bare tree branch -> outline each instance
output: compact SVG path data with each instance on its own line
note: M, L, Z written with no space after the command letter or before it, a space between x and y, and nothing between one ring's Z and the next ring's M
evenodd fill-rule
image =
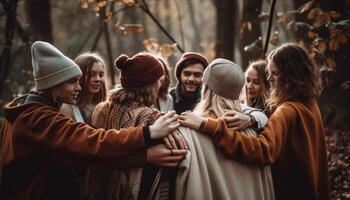
M269 18L269 22L268 27L267 34L265 42L264 46L265 45L263 53L262 58L265 58L267 52L270 39L271 32L272 28L273 18L274 14L273 16L274 10L275 10L276 0L273 0L272 3L270 10Z
M183 48L180 47L178 42L169 34L171 33L168 33L165 29L155 17L150 10L148 6L148 5L145 0L142 0L142 3L140 5L141 9L148 15L151 17L151 18L161 30L172 42L176 44L176 46L180 52L184 53L184 52Z

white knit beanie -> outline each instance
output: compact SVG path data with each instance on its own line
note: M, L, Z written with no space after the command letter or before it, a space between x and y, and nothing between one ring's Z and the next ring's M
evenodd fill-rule
M49 43L40 41L36 41L31 48L33 73L35 85L37 91L41 91L53 87L82 74L81 70L75 62L61 53L58 49Z
M245 81L244 74L241 67L229 60L219 58L212 61L205 70L203 76L203 81L209 88L211 90L218 95L230 99L237 100L242 89Z

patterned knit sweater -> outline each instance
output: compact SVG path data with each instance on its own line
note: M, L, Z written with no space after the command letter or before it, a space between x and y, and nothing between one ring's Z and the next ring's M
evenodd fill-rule
M140 190L142 172L142 168L130 168L126 169L102 170L90 170L87 175L86 190L87 199L136 199ZM160 114L160 113L157 109L139 105L134 103L122 105L109 101L105 101L97 105L92 112L90 118L90 124L98 128L111 129L119 129L129 127L135 127L153 124Z

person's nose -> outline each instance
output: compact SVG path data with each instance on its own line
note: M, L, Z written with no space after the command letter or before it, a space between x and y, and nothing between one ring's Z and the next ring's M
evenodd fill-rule
M79 92L79 90L80 92L82 88L81 88L80 84L77 84L75 88L75 90Z

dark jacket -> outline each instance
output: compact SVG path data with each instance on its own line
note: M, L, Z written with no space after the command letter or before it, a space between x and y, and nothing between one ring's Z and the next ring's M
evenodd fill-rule
M192 110L200 100L201 96L201 88L200 86L192 97L185 96L182 92L180 83L178 85L170 90L170 95L172 96L174 103L174 109L178 115L179 114L188 110Z
M79 192L72 177L72 167L85 167L96 168L115 167L140 166L146 163L146 152L144 136L143 132L145 128L134 128L122 129L119 131L114 130L95 129L83 123L75 122L70 118L59 113L57 108L48 101L28 101L31 95L16 100L4 106L5 121L2 130L1 159L2 174L0 196L1 199L79 199ZM28 100L23 104L19 103L26 99ZM131 154L137 152L139 154Z

